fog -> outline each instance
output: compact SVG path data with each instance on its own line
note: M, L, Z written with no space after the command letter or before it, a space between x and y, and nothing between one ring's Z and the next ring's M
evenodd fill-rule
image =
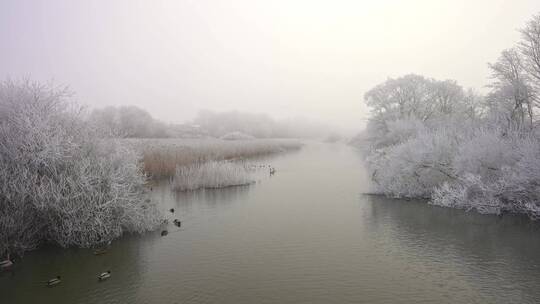
M156 0L80 1L66 0L30 1L0 0L0 294L6 303L213 303L540 303L539 247L531 246L540 229L540 1L426 1L416 0L346 1Z
M539 1L394 1L118 1L4 1L0 5L0 78L27 78L69 85L78 101L91 107L102 107L110 105L133 105L146 109L156 118L166 122L175 123L193 119L200 110L237 111L268 114L278 119L302 116L350 129L358 129L364 125L368 110L362 101L364 92L386 79L412 72L440 79L456 79L462 86L482 89L489 74L486 63L495 61L501 50L513 44L519 36L515 29L540 8Z

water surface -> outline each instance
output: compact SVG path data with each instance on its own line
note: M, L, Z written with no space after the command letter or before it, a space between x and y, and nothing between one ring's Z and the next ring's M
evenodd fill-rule
M296 303L540 303L540 228L522 217L508 216L501 218L430 206L423 202L398 200L362 195L368 189L369 183L358 152L344 145L311 143L298 152L284 154L264 160L278 169L274 176L251 186L173 194L164 183L154 187L152 194L164 210L174 207L177 215L168 214L169 218L179 217L183 222L181 229L169 226L170 235L161 238L159 231L141 236L127 236L113 243L109 253L95 257L90 250L45 248L27 254L14 273L0 275L0 303ZM46 288L42 282L59 274L64 280L55 288ZM110 280L98 284L96 275L110 269L113 275Z

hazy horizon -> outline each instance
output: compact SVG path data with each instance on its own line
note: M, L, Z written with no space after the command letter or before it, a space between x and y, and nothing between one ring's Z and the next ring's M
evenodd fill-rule
M519 37L518 28L540 9L540 1L436 1L294 1L113 1L74 2L67 1L5 1L0 4L0 53L0 77L25 78L41 81L53 80L56 84L67 85L76 93L75 98L78 102L94 107L133 105L146 109L156 118L168 122L183 122L194 118L200 110L237 111L268 114L277 119L300 116L350 129L361 128L367 115L367 109L363 102L363 94L372 87L388 78L414 73L441 79L455 79L463 86L481 90L488 81L489 73L487 63L495 61L502 50L511 47Z

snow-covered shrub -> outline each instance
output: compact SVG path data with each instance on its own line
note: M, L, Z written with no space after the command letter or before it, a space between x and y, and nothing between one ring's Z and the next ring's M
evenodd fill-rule
M503 191L503 186L499 181L490 182L486 182L482 180L481 176L467 173L458 180L444 182L441 186L434 189L430 203L441 206L470 210L475 210L481 213L500 214L505 206L501 195Z
M371 171L376 192L397 197L421 197L428 198L432 204L481 212L499 214L506 212L526 214L533 218L540 217L540 139L533 133L486 124L457 124L451 121L441 122L430 129L421 126L415 135L404 136L402 142L370 151L367 157L368 167ZM416 132L404 132L410 134Z
M356 139L354 144L367 146L368 164L378 192L394 196L424 196L430 198L432 203L443 206L471 209L484 213L524 213L535 219L540 218L540 133L539 129L540 65L538 58L540 51L540 15L536 15L520 30L521 40L516 47L503 51L497 61L489 66L492 73L489 93L483 97L471 90L465 91L454 81L439 81L417 75L410 75L388 80L376 86L365 94L365 100L372 113L366 133Z
M429 197L433 189L453 177L452 168L452 158L458 148L457 144L454 139L453 130L441 129L433 131L421 130L417 136L409 138L402 143L390 146L384 149L380 149L373 152L368 156L368 164L372 172L372 177L375 183L376 191L397 197Z
M416 119L401 119L394 121L388 121L387 126L388 130L384 137L384 141L378 144L384 146L392 146L407 141L408 139L416 137L419 133L427 131L422 122Z
M370 121L367 126L367 130L363 134L359 134L358 138L354 140L353 145L354 145L360 148L366 153L378 149L399 144L409 139L418 135L418 133L426 130L426 128L422 122L413 118L411 119L401 119L382 122L378 121Z
M84 121L79 108L67 101L68 93L63 90L31 83L6 81L0 84L0 256L7 251L20 253L34 248L44 242L50 242L63 246L76 246L87 247L110 241L125 232L141 232L155 228L161 217L154 204L145 201L143 194L145 179L139 164L139 155L133 150L112 139L103 139Z
M462 167L458 172L458 178L435 189L432 199L432 203L437 205L467 209L473 209L483 213L493 213L498 214L507 212L528 214L531 218L540 218L540 141L530 134L522 135L515 133L497 139L492 137L496 132L491 133L483 131L485 138L477 137L479 143L490 143L489 147L472 151L471 149L460 149L460 153L456 159L456 167ZM470 170L467 170L466 164L470 164ZM466 161L462 164L459 163L466 157Z
M220 188L232 186L247 185L255 182L262 177L263 172L268 173L267 168L249 164L224 161L210 161L212 162L198 163L186 166L178 166L174 177L172 181L173 188L179 191L194 190L204 188Z
M485 180L494 180L501 177L502 168L515 164L519 157L516 149L523 143L518 133L511 133L507 132L506 136L501 135L505 132L498 128L493 128L477 127L479 128L461 130L462 136L459 144L459 148L456 152L455 158L453 166L456 174L462 176L466 174L471 174L480 176Z

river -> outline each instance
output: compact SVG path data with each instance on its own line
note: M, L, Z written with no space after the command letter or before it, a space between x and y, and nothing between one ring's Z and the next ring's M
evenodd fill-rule
M518 216L496 217L432 206L420 201L397 200L361 194L369 190L369 180L357 151L345 145L310 143L298 152L285 153L263 160L276 167L276 174L254 185L186 193L172 193L165 183L154 185L152 195L164 209L175 208L175 214L167 214L170 219L177 217L183 221L180 229L170 225L168 236L161 237L159 231L142 235L127 236L113 243L107 254L96 256L88 249L63 249L46 247L26 254L23 261L18 263L14 272L0 274L0 304L35 303L283 303L540 303L540 225ZM52 288L46 288L42 282L57 275L62 275L62 283ZM111 269L113 277L103 282L96 281L98 273Z

